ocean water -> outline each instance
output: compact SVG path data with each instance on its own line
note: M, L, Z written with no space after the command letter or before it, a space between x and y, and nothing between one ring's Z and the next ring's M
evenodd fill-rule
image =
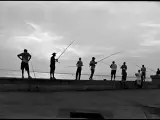
M12 77L21 78L21 71L15 70L11 71L0 71L0 77ZM55 73L55 77L58 79L66 79L75 80L75 73L71 74L73 73ZM49 79L50 77L50 76L49 72L30 72L32 78L44 78ZM111 76L109 75L94 75L93 78L95 80L104 80L102 79L110 80L111 78ZM81 80L89 80L89 78L90 74L82 74L81 76ZM127 76L127 81L135 81L136 79L136 77L134 76ZM120 75L118 76L117 74L116 79L118 81L122 80L121 79L121 76ZM151 81L151 78L150 77L146 77L146 81ZM25 79L26 78L28 77L27 72L24 73L24 74Z

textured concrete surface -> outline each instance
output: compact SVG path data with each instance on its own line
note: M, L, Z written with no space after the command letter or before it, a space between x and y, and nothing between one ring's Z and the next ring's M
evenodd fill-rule
M70 112L91 112L100 113L104 118L108 118L112 119L116 118L133 119L141 118L145 119L160 118L160 110L159 112L160 104L160 90L117 90L113 91L86 91L82 92L78 91L58 92L0 92L0 118L37 118L70 118Z

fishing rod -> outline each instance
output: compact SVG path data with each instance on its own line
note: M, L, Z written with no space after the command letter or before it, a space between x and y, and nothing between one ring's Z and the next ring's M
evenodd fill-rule
M58 60L67 49L75 40L73 41L69 44L67 48L64 49L64 50L57 59Z
M97 63L105 59L117 54L121 53L122 51L118 52L117 52L110 55L106 57L101 59L102 60L97 61Z
M35 79L36 78L35 73L33 68L32 61L31 62L32 69L33 71Z
M157 72L147 67L146 68L153 72ZM140 66L136 65L137 67L142 68ZM148 72L148 71L147 70L147 72Z

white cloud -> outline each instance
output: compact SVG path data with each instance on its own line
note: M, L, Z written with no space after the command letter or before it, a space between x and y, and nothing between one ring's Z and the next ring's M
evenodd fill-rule
M159 46L160 44L160 40L145 40L141 43L139 44L142 46Z

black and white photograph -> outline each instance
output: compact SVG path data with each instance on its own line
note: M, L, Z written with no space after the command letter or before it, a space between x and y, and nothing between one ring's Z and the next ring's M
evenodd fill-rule
M160 2L156 1L0 1L0 119L160 119L160 54Z

